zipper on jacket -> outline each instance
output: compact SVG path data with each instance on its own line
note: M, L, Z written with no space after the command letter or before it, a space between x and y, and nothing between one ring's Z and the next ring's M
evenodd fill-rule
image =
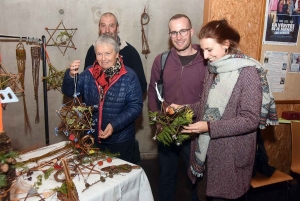
M182 92L182 77L183 71L185 66L182 66L181 69L181 74L179 83L179 87L177 88L180 89ZM177 91L176 99L178 100L179 94L179 90L178 90Z
M103 96L101 100L101 86L97 83L96 79L95 81L99 94L99 109L98 113L99 111L98 120L98 142L101 143L101 140L99 138L99 133L101 129L102 121L102 110L104 103L104 101L106 93L115 82L120 79L121 76L113 80L112 81L109 85L109 86L106 92L103 93Z

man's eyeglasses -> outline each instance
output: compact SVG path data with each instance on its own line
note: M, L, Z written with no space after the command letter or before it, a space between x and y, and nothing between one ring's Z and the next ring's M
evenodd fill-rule
M175 31L169 32L170 37L172 38L176 38L178 34L178 33L182 36L186 36L188 32L191 28L187 29L182 29L179 31Z

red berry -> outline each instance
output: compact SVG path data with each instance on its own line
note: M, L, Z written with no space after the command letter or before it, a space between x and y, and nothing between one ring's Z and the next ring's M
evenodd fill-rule
M112 158L109 157L105 160L109 163L113 162L112 161Z
M73 135L72 133L69 137L70 142L71 141L74 141L75 137L74 133Z
M54 165L54 169L59 170L62 168L60 165Z

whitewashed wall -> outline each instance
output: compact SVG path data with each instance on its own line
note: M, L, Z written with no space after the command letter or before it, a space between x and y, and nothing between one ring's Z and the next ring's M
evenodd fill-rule
M168 22L171 17L178 13L185 14L189 16L196 31L198 31L203 21L204 0L191 0L187 1L183 0L111 0L107 1L101 0L53 0L49 1L43 0L0 0L0 34L9 35L28 36L41 38L45 34L47 41L50 37L44 28L56 28L60 21L62 20L66 28L78 28L73 38L73 41L77 49L67 49L65 56L63 56L57 47L47 47L51 62L57 69L61 70L67 67L70 62L75 59L81 59L83 68L85 55L89 47L96 39L98 35L98 22L101 15L106 12L113 12L118 18L120 25L120 36L132 45L141 53L142 47L140 17L145 7L151 19L149 24L145 28L151 53L148 55L148 59L145 59L144 55L140 54L142 59L147 80L149 82L152 64L155 56L169 48L168 26ZM33 86L31 70L30 45L25 45L27 55L26 66L26 84L25 88L27 108L33 130L32 135L24 135L24 118L22 97L18 103L11 103L3 113L5 132L12 138L13 147L17 149L23 149L32 147L38 144L45 144L45 135L43 97L42 82L40 82L39 91L40 123L35 125L34 120L36 107L33 92ZM140 143L140 149L144 157L146 157L157 152L156 142L152 140L152 135L148 120L148 116L147 97L144 102L143 113L138 126L137 138ZM49 91L48 95L50 144L66 139L63 135L55 136L54 132L54 128L59 125L60 119L55 112L61 106L62 100L62 94L57 91ZM17 73L17 68L15 50L18 41L10 42L6 39L0 38L0 52L2 55L2 62L7 69L13 73ZM199 43L194 35L193 42ZM64 10L64 14L59 13L60 8ZM40 81L42 76L42 67L40 70Z

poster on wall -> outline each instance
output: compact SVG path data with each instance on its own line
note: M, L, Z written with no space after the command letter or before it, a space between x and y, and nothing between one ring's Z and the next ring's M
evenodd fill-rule
M285 81L286 77L286 72L288 68L288 52L284 52L266 51L264 55L264 57L263 68L267 70L268 71L267 73L271 87L272 92L284 92Z
M299 73L300 71L300 53L290 53L290 70L289 72L295 73Z
M263 44L284 45L296 46L297 45L299 25L300 21L300 0L266 0L266 7L264 27L263 40Z

